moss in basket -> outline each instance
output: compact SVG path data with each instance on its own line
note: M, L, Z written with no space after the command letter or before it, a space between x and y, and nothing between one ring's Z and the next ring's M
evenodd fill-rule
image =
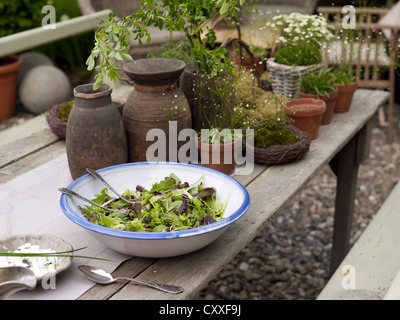
M285 65L294 66L305 66L317 64L322 61L322 56L320 48L316 46L312 45L307 46L305 45L289 44L284 46L277 49L274 55L276 63Z
M74 105L74 100L68 102L61 107L58 111L57 114L61 121L67 121L69 116L69 114L73 105Z
M258 148L266 148L275 145L288 145L298 142L299 138L294 132L278 124L273 123L271 124L266 124L259 127L255 129L254 134L254 146Z
M331 69L321 68L318 72L312 73L301 77L300 84L300 92L308 94L316 94L318 98L325 95L329 98L329 93L335 91L335 84L336 78Z

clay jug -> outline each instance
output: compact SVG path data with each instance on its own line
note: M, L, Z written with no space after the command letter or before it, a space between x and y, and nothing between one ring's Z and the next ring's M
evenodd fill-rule
M85 84L74 88L75 103L70 112L66 133L66 148L69 167L72 177L75 179L87 173L86 168L98 169L109 166L126 163L128 158L126 136L121 115L117 107L112 101L111 96L112 88L106 84L102 84L98 90L93 91L93 84Z
M165 58L149 58L136 60L128 63L123 66L123 70L132 80L134 84L134 89L127 98L123 111L123 118L127 136L129 160L130 162L159 161L178 161L178 150L187 141L179 141L177 136L182 129L192 128L190 107L186 98L182 91L178 86L177 82L186 65L183 61ZM156 141L148 136L149 131L153 129L158 129L162 131L165 139L164 152L162 158L159 154L147 157L147 151ZM170 132L171 123L174 123L174 132Z

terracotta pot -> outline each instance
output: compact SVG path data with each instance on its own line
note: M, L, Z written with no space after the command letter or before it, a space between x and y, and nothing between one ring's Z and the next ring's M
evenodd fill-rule
M239 65L242 67L246 68L248 70L252 70L253 74L255 71L256 67L261 74L264 70L265 66L265 62L263 61L262 60L261 56L255 56L254 63L253 62L250 56L243 56L243 57L240 62L240 56L234 55L233 54L232 59L236 64L239 69Z
M214 126L217 127L226 127L229 121L229 115L233 112L234 104L234 86L233 77L225 73L212 78L207 74L200 74L198 71L197 64L193 63L188 65L184 71L180 80L180 86L186 97L189 103L191 111L193 129L197 130L211 128L208 119L214 119L216 107L220 110L219 114L224 114L227 122ZM224 96L222 99L221 96L215 93L222 90Z
M160 58L153 58L151 59L141 59L125 64L123 69L134 82L134 89L128 97L123 110L123 118L127 135L128 143L129 161L134 162L151 161L156 160L165 161L177 161L177 153L179 149L186 141L178 141L177 136L170 135L170 122L176 122L176 126L177 134L184 129L192 127L190 107L188 102L181 89L177 86L177 82L186 65L183 61L174 59ZM153 129L161 129L165 136L165 159L147 159L146 152L156 142L152 141L147 141L147 133ZM177 148L176 153L170 146L170 142L176 143ZM173 160L169 155L173 156Z
M235 160L235 152L240 152L239 148L241 144L241 139L230 143L218 144L219 145L206 143L197 140L197 147L200 153L200 164L204 166L224 173L228 175L232 175L234 173L236 165Z
M23 61L20 57L14 55L0 58L0 122L10 118L14 115L15 111L15 107L17 94L18 76L18 70L22 67Z
M322 120L321 125L325 125L330 123L332 119L336 104L336 100L339 92L337 88L336 87L335 91L329 93L329 99L327 95L324 95L320 97L319 97L315 94L309 94L298 91L298 97L301 98L321 99L321 100L325 101L326 105L326 110L323 116Z
M286 115L293 120L293 125L300 130L307 132L311 139L317 138L323 115L326 110L326 105L325 101L319 99L299 98L286 102L284 107Z
M359 80L358 78L356 81L350 84L335 84L335 85L338 89L338 96L336 100L336 104L334 112L336 113L340 113L347 112L350 108L354 93L358 86Z
M128 159L127 144L126 136L121 115L116 106L111 99L112 88L106 84L102 84L98 90L93 91L93 84L86 84L74 88L75 103L70 112L68 122L66 133L66 148L69 167L72 177L75 179L87 173L86 168L98 169L109 166L126 163Z

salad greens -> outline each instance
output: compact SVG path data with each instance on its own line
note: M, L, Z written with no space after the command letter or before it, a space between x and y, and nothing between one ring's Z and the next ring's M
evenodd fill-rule
M117 209L125 208L129 209L129 213L112 212L93 206L87 205L81 208L83 213L87 220L103 226L121 230L147 232L163 232L184 230L206 225L223 219L223 214L228 201L222 202L216 198L216 189L211 187L203 187L204 176L190 186L187 182L182 183L181 181L175 174L171 173L170 176L159 182L153 184L150 190L138 185L135 190L126 189L122 196L128 200L136 203L132 204L121 198L114 198L108 194L108 189L104 188L92 201L106 208Z

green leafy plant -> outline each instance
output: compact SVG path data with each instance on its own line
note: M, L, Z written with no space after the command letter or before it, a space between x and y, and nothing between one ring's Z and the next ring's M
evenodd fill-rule
M311 94L316 94L318 98L325 95L329 98L329 93L335 91L335 84L336 78L334 74L332 73L332 69L321 68L320 70L314 73L311 73L302 77L300 81L300 91L304 93Z
M284 46L277 49L274 55L275 60L278 64L282 64L292 66L306 66L316 64L322 62L322 56L320 48L318 46L310 45L306 46L298 44L289 44Z
M87 61L88 70L96 69L98 73L95 77L94 89L98 89L105 75L112 80L118 79L120 69L116 67L115 60L126 61L131 61L132 57L129 54L130 47L129 43L133 38L141 44L151 41L151 35L148 29L149 26L154 26L160 29L167 28L171 33L177 31L183 31L191 47L191 57L199 64L200 72L209 74L213 77L225 70L233 71L233 65L226 55L227 50L223 47L216 47L216 35L209 23L219 15L237 17L238 5L242 5L246 0L167 0L163 1L157 0L141 0L141 10L118 19L115 13L111 13L107 21L100 21L101 25L95 35L95 44ZM100 63L96 66L96 60L100 56Z
M47 0L2 0L0 3L0 37L7 36L16 33L34 28L39 27L43 18L41 11L43 6L47 4Z
M341 68L337 68L333 70L333 75L335 79L335 84L348 84L352 83L356 81L356 77L352 74Z

